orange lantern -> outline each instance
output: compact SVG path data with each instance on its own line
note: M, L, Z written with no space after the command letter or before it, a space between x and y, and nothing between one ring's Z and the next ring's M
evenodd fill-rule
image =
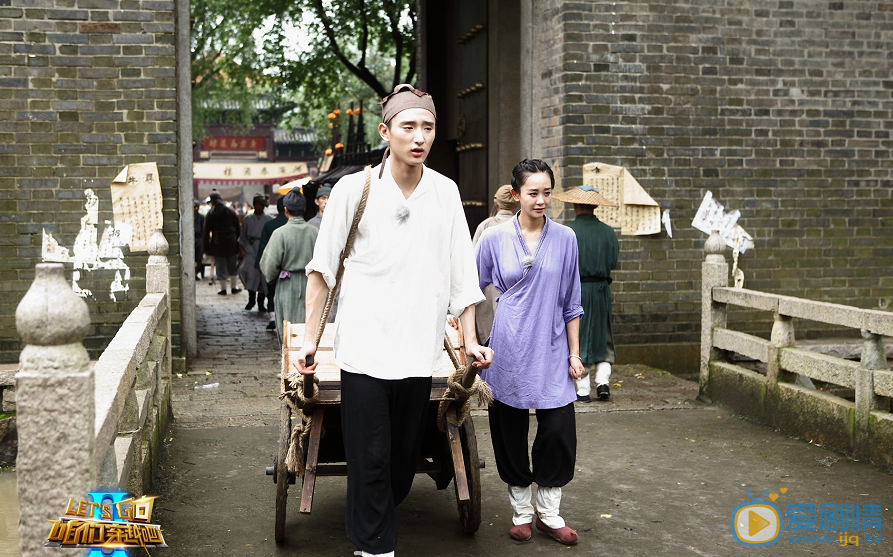
M333 113L329 113L327 117L329 118L327 119L333 120L337 117L336 114L337 113L331 112Z
M329 129L332 129L333 128L333 124L331 123L329 123L328 126Z
M360 115L361 111L360 107L356 108L354 114L356 115Z
M353 115L353 111L352 109L348 109L346 113L349 116Z
M343 148L344 147L343 143L339 143L341 142L337 143L336 144L334 147L336 150L339 150Z
M336 109L332 112L336 115L340 115L341 112L340 109Z
M330 148L327 148L325 151L325 155L328 156L332 154L333 152L334 151Z

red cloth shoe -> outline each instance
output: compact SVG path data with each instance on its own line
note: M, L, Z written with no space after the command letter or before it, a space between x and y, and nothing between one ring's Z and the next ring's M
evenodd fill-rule
M566 526L558 529L553 529L546 526L537 516L536 521L536 526L538 530L550 536L560 543L567 545L573 545L577 543L578 539L577 533L572 529Z
M528 524L514 525L512 526L509 533L511 538L517 541L527 541L531 539L532 535L532 523L526 523Z

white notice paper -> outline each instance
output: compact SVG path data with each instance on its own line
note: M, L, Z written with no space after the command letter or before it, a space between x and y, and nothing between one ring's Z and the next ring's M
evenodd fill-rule
M707 191L692 223L693 227L709 235L714 230L718 230L725 243L733 249L738 246L739 253L743 253L752 246L753 237L737 224L740 214L738 210L726 213L723 206L714 200L711 191Z

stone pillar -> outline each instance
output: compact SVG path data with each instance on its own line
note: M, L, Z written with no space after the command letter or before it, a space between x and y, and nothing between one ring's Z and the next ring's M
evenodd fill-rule
M780 379L789 379L793 374L783 372L780 368L780 348L791 346L795 345L795 336L792 317L775 313L774 320L770 338L770 345L768 349L767 374L767 390L771 393L775 391L777 384Z
M167 426L169 419L172 414L170 382L172 374L171 333L170 265L167 257L169 246L162 229L158 228L149 240L148 245L149 258L146 269L147 294L154 293L166 293L166 314L157 327L155 343L157 348L150 350L158 363L157 372L151 376L155 383L153 389L155 406L159 413L157 426L163 431ZM159 448L153 444L153 450ZM146 386L139 386L140 390ZM151 477L147 479L151 482Z
M729 268L723 253L726 248L718 230L714 230L706 242L704 248L706 255L705 261L702 265L702 315L699 390L699 396L704 397L708 396L709 362L718 356L718 350L713 348L713 331L715 327L727 327L727 313L725 304L717 304L713 302L712 293L714 287L728 287L729 275Z
M522 158L541 158L541 139L539 135L541 127L540 96L544 87L542 79L538 54L540 50L537 43L539 36L537 32L537 21L543 12L534 9L541 6L535 6L536 0L520 0L519 6L520 32L520 47L519 51L520 65L520 74L518 88L519 151ZM561 184L556 183L556 188L561 190Z
M874 386L874 370L888 370L885 349L882 336L863 329L861 333L863 340L863 348L860 362L861 366L856 375L855 402L855 453L866 456L870 455L870 423L871 411L881 408L882 397L876 396Z
M20 357L20 369L17 375L17 425L19 433L19 450L17 462L17 492L20 510L19 529L21 557L56 556L58 551L43 547L49 528L49 521L62 513L70 497L83 498L94 482L93 460L94 442L94 377L87 352L82 343L90 328L90 317L86 303L74 293L65 278L62 264L37 264L33 283L16 309L16 327L25 344Z
M175 24L176 36L175 40L177 88L177 160L179 225L180 271L180 340L183 356L193 358L197 356L197 336L195 306L196 294L194 263L195 256L193 203L194 197L193 181L191 52L190 21L190 0L175 0Z
M146 269L146 293L163 293L168 295L168 309L170 309L170 265L167 258L169 246L161 228L157 228L149 240L148 245L149 258Z

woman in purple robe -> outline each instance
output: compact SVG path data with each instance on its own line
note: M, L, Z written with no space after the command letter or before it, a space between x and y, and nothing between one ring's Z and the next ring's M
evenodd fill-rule
M582 309L576 237L571 229L549 219L546 214L555 180L552 171L543 161L524 159L512 171L512 196L520 205L520 212L509 221L486 230L481 238L476 254L481 290L492 283L499 292L489 345L496 354L492 366L480 373L493 389L494 402L488 413L497 468L501 479L507 484L514 517L509 536L521 542L531 538L534 520L538 530L567 545L577 543L577 533L566 525L559 513L561 490L573 477L576 454L575 420L573 403L576 399L574 379L581 377L584 367L579 355L579 325ZM528 457L529 409L536 409L537 430L532 449ZM534 508L532 483L538 484Z

